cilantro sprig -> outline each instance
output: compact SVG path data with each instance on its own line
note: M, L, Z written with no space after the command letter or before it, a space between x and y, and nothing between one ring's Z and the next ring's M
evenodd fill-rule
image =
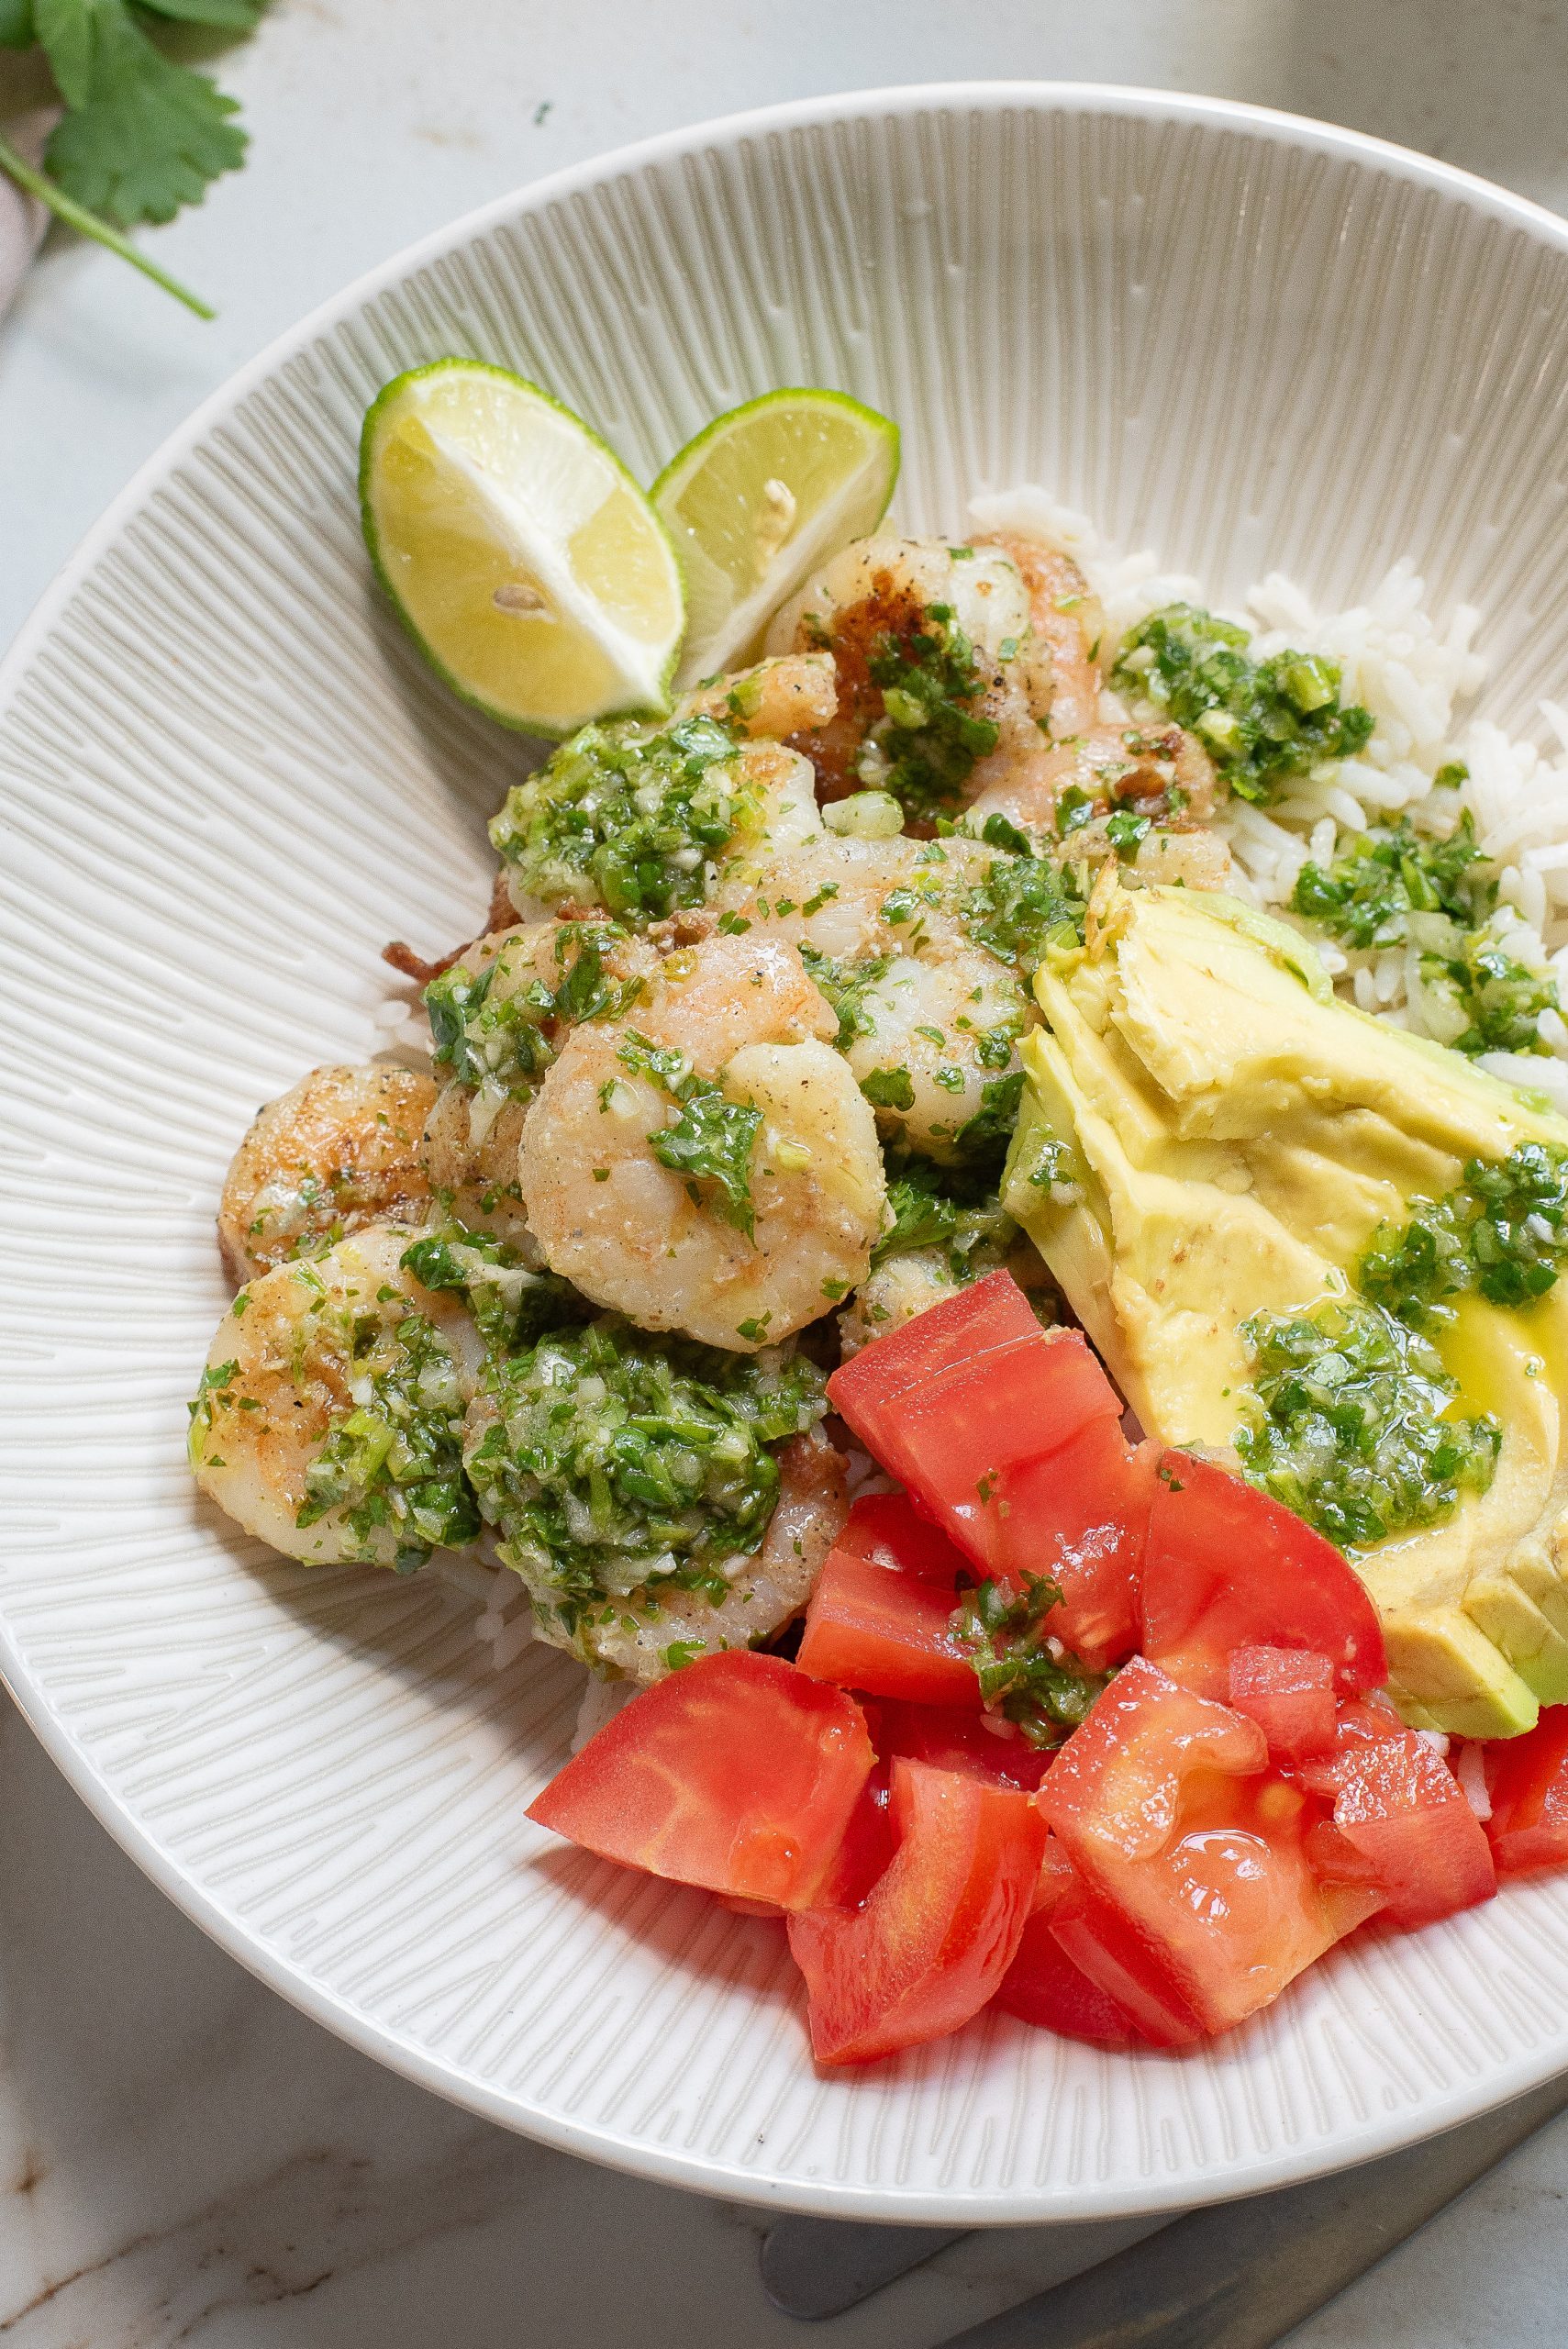
M204 318L215 315L207 304L143 254L122 232L142 222L163 223L202 198L210 181L242 163L248 139L234 120L239 106L210 81L163 52L148 35L149 23L170 21L240 34L254 29L268 0L0 0L0 48L42 48L64 109L39 169L0 138L0 169L68 226L111 250Z

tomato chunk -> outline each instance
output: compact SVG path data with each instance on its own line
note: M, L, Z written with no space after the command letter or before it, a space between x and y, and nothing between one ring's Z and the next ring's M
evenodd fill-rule
M951 1626L960 1574L969 1574L968 1563L940 1530L920 1518L906 1496L877 1496L857 1503L818 1575L808 1607L796 1662L814 1677L879 1696L979 1709L980 1686L967 1651L956 1642Z
M902 1756L940 1768L1031 1791L1039 1787L1052 1758L1051 1753L1035 1748L1021 1735L996 1734L981 1712L934 1706L889 1702L881 1707L881 1724L874 1740L882 1757Z
M1077 1887L1077 1878L1056 1837L1049 1838L1033 1909L1013 1963L995 1995L995 2003L1025 2022L1089 2043L1114 2049L1150 2043L1131 2013L1095 1982L1071 1959L1053 1928L1053 1915Z
M1306 1842L1316 1814L1306 1795L1267 1768L1266 1740L1255 1722L1184 1687L1141 1657L1127 1665L1058 1754L1037 1799L1082 1880L1053 1914L1053 1927L1073 1961L1154 2038L1170 2044L1227 2030L1273 1998L1294 1976L1379 1906L1379 1895L1366 1887L1320 1884L1307 1857Z
M1229 1658L1229 1697L1231 1707L1257 1722L1263 1731L1272 1758L1285 1763L1303 1762L1332 1752L1335 1743L1336 1720L1332 1665L1324 1654L1257 1645L1235 1650Z
M1020 1588L1026 1573L1049 1577L1064 1592L1054 1634L1095 1669L1129 1653L1138 1638L1136 1569L1147 1519L1151 1464L1132 1453L1119 1429L1121 1403L1079 1332L1040 1330L1011 1276L999 1272L861 1352L828 1382L833 1404L912 1497L981 1571Z
M1143 1653L1202 1694L1222 1699L1228 1692L1228 1659L1236 1649L1261 1645L1306 1650L1329 1657L1340 1692L1351 1694L1380 1687L1388 1675L1385 1643L1375 1610L1357 1575L1331 1543L1279 1503L1214 1464L1184 1453L1166 1451L1154 1481L1142 1575Z
M889 1770L885 1762L878 1762L864 1784L830 1865L813 1903L822 1907L856 1908L863 1901L892 1859L894 1846L889 1814Z
M1544 1709L1536 1728L1522 1736L1493 1743L1486 1753L1486 1770L1493 1811L1486 1828L1498 1876L1513 1876L1568 1865L1568 1705Z
M828 1390L834 1406L881 1457L871 1431L873 1423L905 1394L990 1352L1032 1335L1040 1327L1021 1288L1009 1274L1000 1270L978 1281L863 1348L835 1373Z
M829 1872L873 1763L864 1718L853 1699L777 1658L742 1652L705 1656L644 1691L606 1725L529 1805L528 1818L602 1856L657 1876L793 1910L810 1905Z
M1344 1726L1338 1754L1301 1774L1307 1783L1333 1795L1332 1820L1313 1829L1308 1847L1313 1865L1325 1881L1360 1883L1376 1890L1391 1923L1416 1927L1485 1901L1496 1891L1496 1874L1486 1833L1445 1761L1417 1733L1398 1728L1391 1734L1367 1735L1367 1720L1358 1713Z
M1046 1828L1032 1800L1024 1793L898 1757L892 1765L890 1816L895 1845L892 1861L860 1908L815 1908L790 1917L789 1943L807 1983L812 2045L818 2062L831 2066L866 2062L953 2032L978 2012L996 1988L1017 1952L1040 1870Z

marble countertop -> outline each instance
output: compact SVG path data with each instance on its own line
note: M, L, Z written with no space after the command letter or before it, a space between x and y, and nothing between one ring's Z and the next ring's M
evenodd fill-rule
M1138 2230L1031 2229L970 2237L854 2313L807 2332L767 2307L756 2278L760 2216L629 2180L509 2137L380 2070L285 2007L168 1905L106 1837L0 1699L0 2338L11 2349L422 2349L437 2343L597 2349L626 2332L648 2349L700 2340L753 2349L813 2340L826 2349L922 2349L1113 2248ZM1568 212L1568 6L1548 0L992 0L979 12L935 0L800 0L770 13L753 0L276 0L257 38L221 61L255 140L249 166L155 240L160 259L221 306L205 327L104 254L54 238L0 331L0 645L101 508L192 406L278 331L360 271L463 211L544 172L653 131L773 100L833 89L959 77L1093 78L1236 95L1341 121L1444 156ZM1551 2128L1293 2339L1296 2349L1518 2349L1561 2341L1567 2272L1568 2120ZM33 95L0 52L0 117Z

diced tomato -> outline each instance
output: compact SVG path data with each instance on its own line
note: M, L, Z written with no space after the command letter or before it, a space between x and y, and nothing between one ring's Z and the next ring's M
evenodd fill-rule
M1543 1709L1536 1728L1522 1736L1491 1742L1486 1751L1486 1771L1493 1813L1485 1827L1499 1876L1513 1876L1568 1865L1568 1705Z
M1185 1688L1141 1657L1124 1669L1058 1754L1037 1799L1082 1880L1053 1912L1053 1925L1069 1956L1152 2037L1169 2045L1229 2028L1273 1998L1293 1977L1378 1907L1379 1896L1366 1887L1320 1884L1307 1862L1305 1841L1316 1815L1306 1796L1267 1768L1267 1742L1256 1723Z
M1111 2049L1128 2049L1152 2043L1131 2011L1082 1969L1066 1949L1049 1913L1035 1913L1027 1923L1017 1957L995 1995L995 2004L1024 2021L1077 2041Z
M1229 1695L1231 1707L1257 1722L1264 1732L1272 1758L1296 1764L1331 1753L1336 1732L1333 1668L1326 1655L1268 1646L1251 1646L1233 1651L1229 1661Z
M881 1726L875 1737L877 1751L884 1758L899 1756L1028 1791L1038 1788L1051 1760L1051 1753L1032 1747L1020 1734L997 1734L982 1713L926 1705L887 1702L881 1707Z
M1344 1723L1337 1754L1301 1772L1302 1782L1333 1797L1332 1820L1315 1826L1307 1841L1309 1858L1324 1882L1367 1885L1378 1894L1390 1923L1414 1928L1492 1898L1496 1888L1496 1869L1486 1834L1445 1761L1418 1734L1396 1725L1392 1733L1368 1735L1368 1717L1358 1708Z
M1048 1837L1033 1908L1013 1963L995 1995L995 2003L1024 2021L1091 2044L1120 2049L1149 2043L1130 2013L1087 1976L1071 1958L1052 1928L1052 1915L1077 1886L1077 1877L1056 1836Z
M921 1518L905 1495L877 1496L857 1503L823 1566L809 1601L796 1663L814 1677L879 1696L979 1709L980 1687L969 1653L953 1637L950 1620L958 1603L957 1578L971 1572L967 1561L939 1529Z
M790 1945L806 1979L813 2049L819 2062L834 2065L866 2062L953 2032L986 2004L1016 1954L1040 1874L1046 1829L1031 1798L1020 1792L901 1758L892 1764L890 1815L895 1844L893 1860L858 1909L815 1908L789 1919Z
M1341 1694L1379 1687L1388 1674L1379 1619L1360 1580L1331 1543L1279 1503L1214 1464L1180 1452L1166 1451L1155 1476L1142 1573L1143 1653L1200 1693L1222 1700L1228 1692L1228 1659L1236 1649L1265 1644L1327 1655Z
M813 1906L853 1909L862 1902L892 1860L894 1846L889 1813L889 1770L885 1762L879 1762L864 1783L828 1871L818 1889Z
M528 1808L528 1818L603 1856L651 1874L790 1909L809 1906L828 1875L873 1763L864 1718L852 1698L774 1657L741 1652L705 1656L639 1695L572 1759Z
M1131 1453L1118 1426L1122 1406L1080 1333L1040 1329L1011 1276L998 1272L861 1352L828 1382L831 1402L880 1460L982 1571L1019 1588L1026 1573L1047 1576L1062 1587L1065 1603L1052 1624L1056 1635L1095 1669L1129 1653L1138 1638L1136 1569L1147 1518L1151 1464Z
M872 1424L904 1394L995 1349L1031 1336L1040 1328L1024 1293L1009 1274L1000 1270L978 1281L863 1348L835 1373L828 1390L833 1405L881 1458Z
M1048 1831L1040 1876L1031 1908L1031 1914L1056 1908L1078 1881L1076 1874L1058 1838Z

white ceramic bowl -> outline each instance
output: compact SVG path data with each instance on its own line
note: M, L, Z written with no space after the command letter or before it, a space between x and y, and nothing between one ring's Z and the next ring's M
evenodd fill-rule
M1463 596L1484 607L1493 712L1528 731L1536 696L1568 679L1562 522L1568 428L1568 228L1510 195L1367 139L1231 105L1073 86L1010 84L847 96L678 134L512 196L390 264L312 317L205 406L108 513L15 648L0 689L12 1120L0 1219L15 1332L6 1354L10 1537L0 1579L0 1649L9 1687L72 1782L157 1882L262 1978L361 2047L501 2123L656 2177L825 2213L977 2222L1128 2212L1218 2198L1371 2155L1474 2112L1568 2064L1568 1885L1538 1884L1424 1935L1340 1953L1237 2038L1184 2057L1106 2057L992 2015L957 2038L861 2076L817 2077L777 1929L550 1845L522 1809L566 1749L580 1675L544 1648L486 1677L467 1606L427 1581L283 1564L198 1506L183 1464L183 1408L223 1297L210 1225L223 1166L251 1110L315 1062L371 1052L388 936L436 950L474 930L489 885L483 825L523 753L428 677L370 587L354 506L355 436L368 397L393 372L451 351L498 360L540 380L595 421L645 479L713 413L777 383L843 384L901 420L906 453L897 510L913 526L961 528L969 493L1034 479L1228 594L1275 564L1343 605L1410 549L1439 609Z

